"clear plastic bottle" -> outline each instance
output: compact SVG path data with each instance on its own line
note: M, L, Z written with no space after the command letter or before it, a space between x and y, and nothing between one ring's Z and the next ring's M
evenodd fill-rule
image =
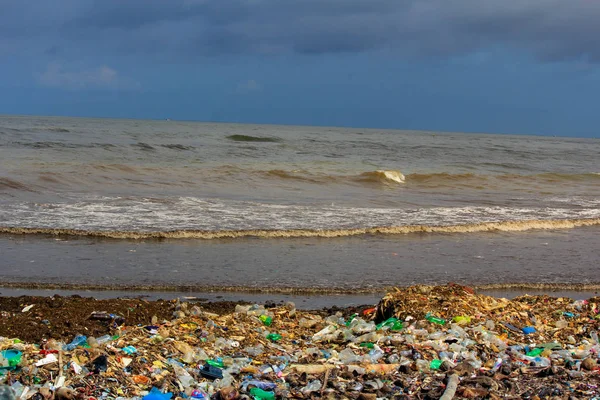
M71 351L75 349L76 347L84 345L87 341L87 337L83 335L77 335L73 340L72 342L65 346L66 351Z
M320 381L318 380L312 380L314 381L310 381L307 385L302 388L301 387L301 392L305 395L310 395L310 393L315 392L320 390L322 385Z
M383 357L385 353L377 346L375 346L375 348L369 351L368 356L367 354L368 362L372 363L376 363Z

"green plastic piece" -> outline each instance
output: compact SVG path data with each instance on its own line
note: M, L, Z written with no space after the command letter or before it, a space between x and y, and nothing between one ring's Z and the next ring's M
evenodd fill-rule
M431 361L430 366L431 369L439 369L442 364L442 360L438 359L435 359Z
M360 342L360 347L368 348L370 349L374 348L374 344L372 343L366 342L362 342L361 344Z
M278 341L282 338L282 336L278 334L274 333L271 333L266 336L267 339L273 341L273 342Z
M264 324L264 325L269 326L272 324L272 317L268 316L263 314L264 315L260 315L259 318Z
M22 354L19 350L5 350L0 353L2 357L6 359L8 363L8 367L14 367L18 365L21 361L21 358Z
M461 323L467 323L467 324L471 322L471 317L467 316L455 316L453 319L453 321L460 324Z
M266 400L274 400L275 398L275 394L274 392L266 391L256 387L254 387L250 389L250 393L255 399Z

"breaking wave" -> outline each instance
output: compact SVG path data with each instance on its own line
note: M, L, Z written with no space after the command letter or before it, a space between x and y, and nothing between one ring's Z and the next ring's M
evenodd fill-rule
M395 235L418 234L453 234L487 232L520 232L532 230L546 230L569 229L594 226L600 226L600 218L582 219L528 220L460 224L447 226L429 225L386 226L375 227L340 229L258 229L236 230L219 230L215 231L205 230L144 231L104 230L91 230L60 228L10 227L0 227L0 234L71 236L108 238L117 239L232 239L253 237L264 238L330 238L366 235Z
M360 175L360 180L372 182L384 182L386 183L391 182L400 183L404 183L406 178L400 171L392 170L378 170L371 172L366 172Z

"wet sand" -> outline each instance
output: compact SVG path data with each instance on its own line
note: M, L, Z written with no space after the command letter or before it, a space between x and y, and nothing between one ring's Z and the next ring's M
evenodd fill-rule
M87 238L63 238L39 236L0 235L0 251L2 258L0 269L0 282L29 284L76 285L80 288L108 287L119 288L140 288L170 291L181 289L185 291L228 291L244 288L259 291L284 291L300 293L364 292L374 294L393 286L408 286L414 284L443 284L451 281L471 285L496 285L494 289L519 288L551 290L595 290L599 285L596 250L600 229L595 227L568 230L523 232L519 233L425 234L357 237L353 238L261 239L253 238L230 240L118 240Z

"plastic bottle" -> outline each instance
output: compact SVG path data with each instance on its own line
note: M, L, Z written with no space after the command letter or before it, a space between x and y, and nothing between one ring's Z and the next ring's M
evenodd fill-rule
M400 356L397 354L391 354L388 358L387 360L389 364L395 364L399 363L400 359Z
M183 368L177 365L172 366L176 375L178 379L181 383L184 388L187 388L192 386L195 382L194 378Z
M313 335L312 340L316 342L322 340L328 335L336 331L336 330L335 326L330 325Z
M403 323L396 318L392 317L380 323L376 326L376 329L379 330L384 328L388 328L389 330L396 331L401 330L403 327Z
M525 354L530 357L535 357L539 355L543 352L543 349L541 348L535 348Z
M145 397L144 395L143 400L169 400L174 395L171 393L162 393L158 388L154 387L153 387L149 393Z
M368 361L372 363L377 363L379 359L380 359L384 356L384 352L377 346L375 346L375 348L369 351L368 356Z
M238 304L235 308L235 313L245 314L250 310L251 306L249 305L242 305Z
M223 362L219 360L212 360L208 359L204 362L209 365L214 367L221 368L221 369L224 368Z
M258 345L253 347L251 346L245 348L245 352L249 355L254 357L258 356L264 352L264 347L262 344L258 344Z
M87 337L83 335L76 335L72 342L65 346L66 351L71 351L75 349L76 347L84 345L87 341Z
M425 360L421 359L418 359L416 362L417 369L420 371L425 372L429 371L430 369L430 363Z
M320 381L318 380L312 380L314 381L310 381L307 385L302 388L301 387L301 392L306 395L308 395L313 392L320 390L322 385Z
M255 398L261 400L275 400L275 396L274 392L266 391L261 389L257 387L254 387L250 389L250 394Z
M442 318L436 317L432 315L429 313L427 313L425 317L425 319L431 322L436 324L443 325L446 323L446 320Z
M272 382L255 380L249 380L251 381L247 381L243 382L242 387L243 390L246 391L248 386L253 386L266 391L270 391L274 390L277 386L276 384Z
M347 348L343 349L338 355L338 359L344 364L349 364L356 363L361 361L361 358L354 353L351 349Z
M359 318L355 318L350 325L351 328L354 333L359 334L363 334L375 331L376 329L376 325L372 322L366 322L363 320Z
M99 345L101 345L108 342L112 340L112 336L110 335L103 335L103 336L96 338L96 343Z
M357 313L355 313L351 315L348 319L345 324L348 328L349 327L354 319L360 315Z

